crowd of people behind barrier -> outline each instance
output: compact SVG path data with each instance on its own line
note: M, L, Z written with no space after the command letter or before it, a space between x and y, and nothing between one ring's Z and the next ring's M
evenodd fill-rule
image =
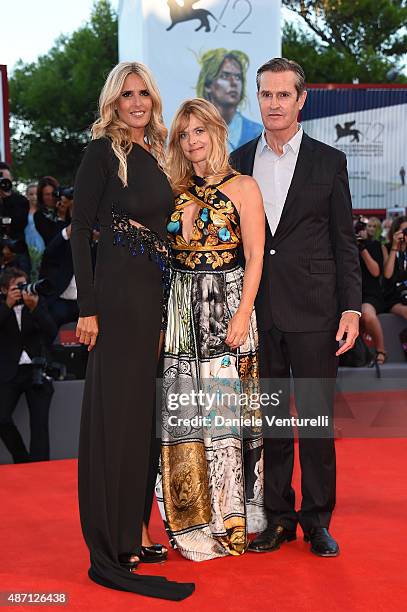
M12 188L12 177L9 165L0 161L0 273L10 268L16 268L24 273L33 290L44 297L49 311L58 328L63 324L76 321L78 317L77 295L70 244L71 222L71 214L73 202L73 187L61 187L57 179L51 176L41 177L38 182L28 184L24 196ZM95 230L93 244L95 254L99 233Z
M392 313L407 319L407 216L401 215L392 220L386 219L382 222L376 217L356 217L355 222L355 231L359 248L362 277L362 306L361 329L371 337L375 350L375 359L381 366L387 359L384 334L378 315L384 313Z
M13 188L13 178L8 165L1 161L0 166L0 392L2 399L0 407L0 437L15 463L48 460L50 455L49 446L49 412L53 391L54 366L64 366L53 362L52 346L61 325L76 321L78 317L77 295L70 242L73 189L60 187L58 181L51 176L42 177L38 182L27 185L25 197ZM26 396L30 419L30 444L28 449L13 419L13 414L21 394Z

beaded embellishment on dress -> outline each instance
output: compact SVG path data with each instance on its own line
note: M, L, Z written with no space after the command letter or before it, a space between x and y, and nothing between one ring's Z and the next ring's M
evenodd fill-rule
M131 223L128 214L112 205L112 228L114 235L114 245L127 246L131 255L143 254L147 252L151 260L155 261L163 272L168 268L169 262L169 249L167 241L163 239L155 232L143 226L136 226Z
M163 321L165 327L166 319L166 311L171 278L169 245L166 239L161 238L156 232L143 226L136 226L131 223L129 215L125 212L112 205L112 221L111 228L113 232L114 239L113 244L117 246L127 247L132 256L148 254L150 260L154 261L160 267L164 289L163 312Z

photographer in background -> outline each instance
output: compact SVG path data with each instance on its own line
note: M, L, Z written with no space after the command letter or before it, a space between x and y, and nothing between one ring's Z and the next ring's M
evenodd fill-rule
M3 269L12 265L17 265L21 268L29 275L31 266L24 233L27 222L29 206L27 199L17 192L13 191L12 181L13 181L9 166L5 162L0 162L0 264Z
M70 241L71 231L71 223L57 233L48 244L44 252L40 272L40 276L49 280L53 287L53 292L47 299L49 311L58 328L64 324L77 321L79 314L77 302L77 292L74 274ZM65 217L70 219L73 202L73 187L60 187L55 191L58 199L58 208L64 213Z
M361 216L356 222L354 227L358 245L362 277L362 307L361 326L365 332L371 336L375 349L375 360L380 366L386 361L387 355L385 350L383 330L379 319L377 315L385 311L385 306L381 282L381 277L383 273L384 254L382 248L381 242L373 238L372 223L368 231L369 220Z
M382 231L382 223L378 217L369 217L366 228L367 234L367 238L370 240L375 240L382 244L383 244Z
M51 343L57 332L55 324L48 312L44 300L31 292L36 290L35 286L27 286L27 276L23 271L16 268L9 268L0 277L0 437L11 454L15 463L49 460L49 434L48 423L50 402L54 391L52 382L45 374L45 354L47 345ZM23 392L26 396L30 418L30 453L28 453L22 438L11 417Z
M38 206L38 210L34 215L34 221L36 229L42 237L46 245L66 226L70 223L70 217L65 208L61 204L59 193L59 183L53 176L47 176L41 178L38 183L37 196Z
M22 241L10 239L7 235L0 235L0 273L12 267L17 267L21 269L29 276L31 268L30 260L27 257L25 244Z
M394 220L388 235L389 243L386 245L388 253L384 266L384 276L385 280L384 293L384 297L387 311L400 316L407 320L407 216L400 216Z

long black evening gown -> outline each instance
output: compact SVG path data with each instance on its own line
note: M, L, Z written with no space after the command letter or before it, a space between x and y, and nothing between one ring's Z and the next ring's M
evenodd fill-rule
M99 334L95 348L90 352L83 402L79 449L79 503L83 535L90 551L90 578L103 586L171 600L182 600L193 592L195 585L167 581L164 577L133 574L119 565L118 555L124 553L138 553L140 549L142 520L148 522L153 486L151 464L154 460L151 451L157 356L162 313L163 279L162 239L166 233L166 220L172 208L173 198L169 184L153 156L140 145L135 144L128 156L128 187L123 187L118 175L118 162L107 137L89 142L76 178L71 240L80 312L80 316L98 315ZM96 222L101 226L95 274L92 269L90 238ZM130 218L152 231L138 230L129 224Z

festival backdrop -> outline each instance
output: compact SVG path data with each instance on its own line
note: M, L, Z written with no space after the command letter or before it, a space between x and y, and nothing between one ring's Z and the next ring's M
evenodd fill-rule
M10 149L9 124L9 106L8 95L7 72L5 65L0 65L0 161L4 161L11 162Z
M229 149L233 150L258 135L261 130L261 121L257 103L255 77L257 68L270 58L281 55L280 0L121 0L119 7L119 61L141 61L150 67L158 83L163 100L165 122L169 125L176 109L183 100L198 96L210 100L217 106L229 126Z
M326 86L316 85L308 88L308 98L301 114L301 122L306 132L311 136L343 151L347 157L353 207L359 209L386 209L394 207L404 208L407 204L406 172L407 168L407 86L381 85L332 85Z

